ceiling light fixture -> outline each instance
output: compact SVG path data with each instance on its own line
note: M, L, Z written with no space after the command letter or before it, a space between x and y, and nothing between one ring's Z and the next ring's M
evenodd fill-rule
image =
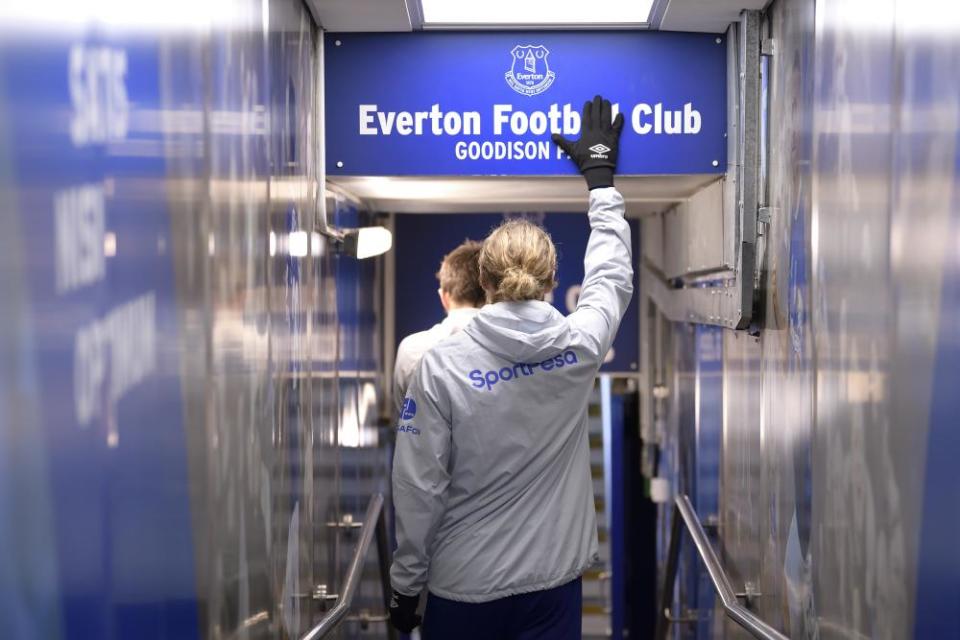
M446 28L486 26L541 27L545 26L590 28L605 27L644 27L648 25L654 0L528 0L485 0L481 2L452 2L448 0L421 0L424 28Z
M383 226L373 226L351 229L337 229L331 228L319 229L319 233L332 241L334 250L339 253L361 259L379 256L389 251L392 247L392 232Z

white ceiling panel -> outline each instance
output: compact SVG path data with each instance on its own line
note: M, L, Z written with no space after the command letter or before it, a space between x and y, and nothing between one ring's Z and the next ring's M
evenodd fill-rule
M585 212L589 195L580 176L544 178L482 177L437 178L425 177L328 177L329 184L361 200L374 211L405 213L498 212L508 211ZM645 215L663 211L672 204L685 199L719 177L713 174L658 176L618 176L615 183L626 199L628 214Z
M389 31L411 31L411 20L407 6L407 0L306 0L314 16L325 30L338 32ZM728 24L737 20L742 9L762 9L770 0L662 0L666 3L659 30L719 33L725 31ZM418 12L416 0L408 0L414 8L414 13ZM449 0L455 2L467 0Z
M723 33L731 22L737 21L742 10L761 10L770 0L669 0L659 27L660 30L671 31L685 31L715 33Z
M411 22L404 0L306 0L315 18L324 30L336 32L399 32L411 30Z

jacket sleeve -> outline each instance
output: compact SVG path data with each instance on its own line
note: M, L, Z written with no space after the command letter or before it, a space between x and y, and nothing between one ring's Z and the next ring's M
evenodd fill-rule
M612 344L623 315L632 296L633 288L633 273L630 226L624 217L625 207L622 195L613 187L596 189L590 192L589 216L591 231L584 259L585 274L576 310L569 317L572 326L581 332L587 345L601 363L604 359Z
M450 481L449 464L451 437L449 401L444 390L435 383L442 369L430 352L423 359L410 385L397 429L392 481L397 543L390 574L393 588L403 595L417 595L427 583L431 549L435 533L445 510L446 491Z

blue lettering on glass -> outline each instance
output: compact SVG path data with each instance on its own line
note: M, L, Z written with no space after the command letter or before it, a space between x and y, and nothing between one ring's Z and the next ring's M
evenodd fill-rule
M491 370L484 372L478 369L472 370L468 374L472 386L478 389L484 389L491 390L498 382L514 380L535 375L538 368L546 372L569 365L578 364L578 358L572 350L568 350L563 353L538 363L516 363L511 367L504 367L498 370Z
M411 398L407 397L404 401L401 412L401 420L411 420L416 414L417 410L417 406L415 401Z

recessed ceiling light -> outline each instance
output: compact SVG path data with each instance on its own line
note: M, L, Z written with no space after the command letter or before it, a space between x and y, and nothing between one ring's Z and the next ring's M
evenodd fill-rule
M447 26L508 25L552 26L560 25L579 26L633 25L644 26L648 22L653 0L421 0L425 27Z

